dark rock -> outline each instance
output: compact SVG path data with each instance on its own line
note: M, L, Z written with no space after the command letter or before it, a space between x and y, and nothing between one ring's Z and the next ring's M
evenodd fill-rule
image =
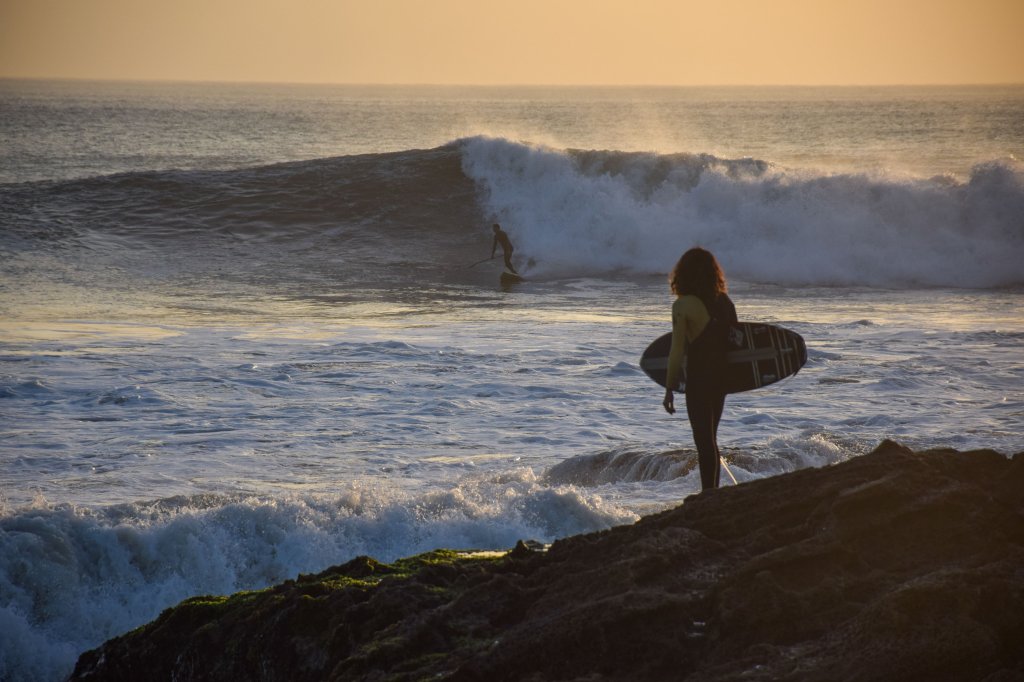
M78 680L646 680L975 680L993 682L1024 678L1024 455L1010 459L991 451L957 452L946 449L916 453L887 440L872 453L831 467L805 470L691 496L682 506L626 526L557 541L548 549L521 541L510 554L498 557L439 551L385 565L366 557L259 592L189 599L149 624L82 655L71 679Z

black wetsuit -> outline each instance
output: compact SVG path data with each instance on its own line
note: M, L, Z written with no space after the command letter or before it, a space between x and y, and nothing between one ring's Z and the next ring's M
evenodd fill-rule
M499 229L495 231L494 240L492 246L492 258L498 245L501 245L503 251L505 267L512 273L518 274L512 265L511 258L514 249L508 236L504 231Z
M696 445L703 489L718 487L720 474L720 453L717 443L717 429L723 413L726 393L719 382L725 361L724 339L720 324L738 321L734 304L726 294L720 294L708 309L711 319L698 337L691 343L687 354L685 395L687 412Z

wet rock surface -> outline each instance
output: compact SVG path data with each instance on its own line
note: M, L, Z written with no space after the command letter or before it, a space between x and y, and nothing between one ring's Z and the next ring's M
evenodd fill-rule
M164 612L157 620L81 656L72 680L718 680L977 680L1000 682L1024 678L1024 452L1011 459L992 451L930 451L916 453L888 440L869 454L826 468L805 470L691 496L681 506L625 526L556 541L547 551L525 542L506 554L439 551L387 564L365 557L258 592L194 598Z

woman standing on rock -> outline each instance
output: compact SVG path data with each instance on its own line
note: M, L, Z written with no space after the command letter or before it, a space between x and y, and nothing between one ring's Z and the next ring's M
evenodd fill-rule
M702 248L696 247L684 252L669 276L671 290L677 297L672 306L673 334L663 406L670 415L675 413L673 389L685 381L686 408L697 450L703 490L718 487L720 472L720 454L717 442L717 430L724 408L725 392L719 381L724 363L724 329L726 323L737 321L735 307L728 295L724 273L713 254ZM685 376L679 376L684 366Z

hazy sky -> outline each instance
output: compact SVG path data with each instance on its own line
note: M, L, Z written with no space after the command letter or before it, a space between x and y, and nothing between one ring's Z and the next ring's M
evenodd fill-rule
M497 84L845 84L1024 83L1024 0L79 0L77 0L0 0L0 77L45 77L294 82Z

